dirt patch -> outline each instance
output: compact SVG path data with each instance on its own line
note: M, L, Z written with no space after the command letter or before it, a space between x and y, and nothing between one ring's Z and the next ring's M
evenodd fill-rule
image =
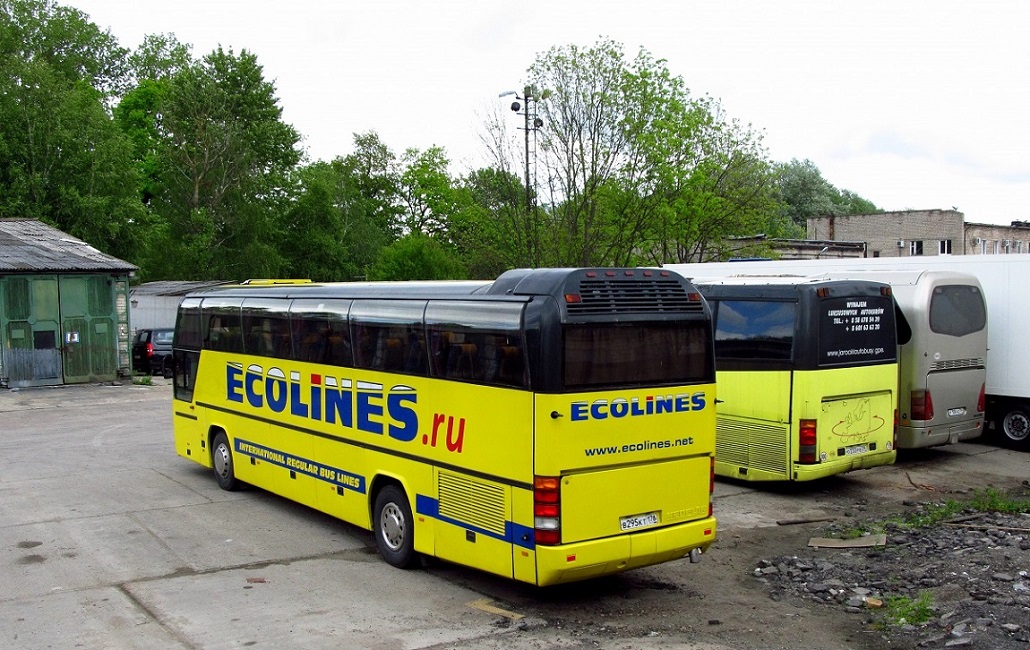
M769 487L751 496L751 509L774 493L777 500L785 494L810 502L794 512L770 513L784 524L726 530L698 565L679 561L588 582L541 590L498 583L485 590L527 618L514 623L509 648L684 648L714 650L867 650L963 647L979 650L1030 650L1030 522L1030 515L988 515L915 529L890 523L912 517L936 503L971 500L978 492L962 486L949 489L939 482L925 501L880 499L880 481L834 480L819 488ZM819 549L808 546L813 537L845 538L878 525L885 535L885 544L869 548ZM1030 499L1030 485L1009 484L1010 497ZM906 604L925 617L915 621L899 620ZM465 584L483 590L482 577L472 577ZM828 516L800 517L796 511L835 514ZM878 498L870 498L869 484Z

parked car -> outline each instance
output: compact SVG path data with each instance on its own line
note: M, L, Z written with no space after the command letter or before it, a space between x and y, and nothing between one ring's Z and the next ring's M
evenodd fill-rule
M160 374L165 377L172 377L172 345L174 329L170 328L163 328L159 329L140 329L133 340L132 353L132 364L135 371L146 374Z

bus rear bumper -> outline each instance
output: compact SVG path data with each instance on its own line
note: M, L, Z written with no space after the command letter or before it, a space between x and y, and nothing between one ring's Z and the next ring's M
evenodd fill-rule
M537 546L535 550L537 565L537 585L544 586L578 581L688 557L695 563L716 539L716 521L714 516L686 523L596 540L552 546Z
M891 451L840 458L834 461L812 465L795 464L793 473L795 481L805 481L817 479L844 473L849 471L893 464L896 459L896 451Z
M981 414L976 418L953 424L930 427L922 427L900 426L897 434L898 448L905 449L921 448L946 444L951 444L980 437L984 430L984 416Z

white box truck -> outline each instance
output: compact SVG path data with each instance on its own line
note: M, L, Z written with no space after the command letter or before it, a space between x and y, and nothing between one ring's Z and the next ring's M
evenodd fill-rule
M1001 443L1011 448L1030 451L1030 254L1010 254L1006 255L946 255L880 258L857 258L805 260L753 260L734 262L666 265L689 278L742 273L785 273L811 275L830 273L835 275L852 270L858 272L900 270L936 270L956 272L975 277L981 286L986 303L988 325L985 391L986 430Z

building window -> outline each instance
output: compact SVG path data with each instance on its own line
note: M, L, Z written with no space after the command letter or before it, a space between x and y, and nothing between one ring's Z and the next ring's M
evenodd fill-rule
M952 254L952 240L939 240L939 254Z
M923 256L923 241L919 240L914 240L910 242L910 256Z
M876 250L872 252L872 256L875 257L873 258L880 257L880 251L878 250Z

